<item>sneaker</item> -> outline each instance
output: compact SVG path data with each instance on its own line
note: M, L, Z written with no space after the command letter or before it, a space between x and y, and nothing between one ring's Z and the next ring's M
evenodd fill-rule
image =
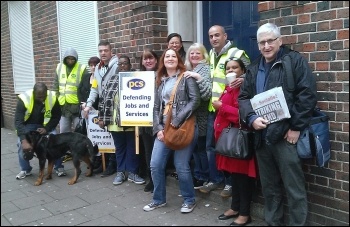
M183 204L180 211L182 212L180 213L188 213L192 212L196 205L196 203L192 203L194 204Z
M55 169L56 173L58 177L65 176L67 175L64 169L65 168L57 168L59 169Z
M199 189L200 192L204 193L208 193L213 190L218 189L223 189L223 185L219 183L217 183L209 182L209 183Z
M145 182L146 181L137 174L131 173L131 171L128 175L128 181L134 182L136 184L144 184Z
M152 202L152 203L149 204L143 207L143 210L149 212L147 211L151 211L157 208L158 208L162 207L166 205L166 203L158 204L156 204Z
M194 189L199 189L203 187L205 185L206 181L200 180L195 180L194 183Z
M29 170L28 172L26 171L21 171L18 175L17 173L16 179L23 179L27 176L33 175L32 174Z
M125 174L122 172L117 172L117 176L115 178L113 182L114 185L118 185L123 183L125 180Z
M224 198L231 197L232 193L232 186L228 185L225 185L225 186L221 193L220 192L220 196Z

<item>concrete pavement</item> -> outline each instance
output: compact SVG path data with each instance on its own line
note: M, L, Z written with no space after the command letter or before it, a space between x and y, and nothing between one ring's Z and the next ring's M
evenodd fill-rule
M82 173L77 183L72 186L68 185L69 178L73 176L74 168L71 161L63 163L68 175L64 177L58 177L55 173L52 180L45 180L41 186L33 186L38 174L38 161L35 157L31 162L33 175L17 181L15 177L19 171L17 148L16 143L17 137L14 131L7 129L1 128L1 226L50 226L54 225L65 226L129 226L133 225L146 226L227 226L234 220L219 221L217 217L229 208L230 200L219 198L218 193L211 192L208 196L196 191L197 206L191 214L181 214L180 209L183 200L180 196L177 180L172 177L167 177L167 206L146 213L142 208L152 200L152 194L143 192L144 185L137 185L127 181L115 187L112 183L115 175L103 178L98 175L90 177L85 177L86 164L82 162ZM256 212L262 209L253 209L252 216L253 221L249 226L266 226L265 222L259 218L262 215Z

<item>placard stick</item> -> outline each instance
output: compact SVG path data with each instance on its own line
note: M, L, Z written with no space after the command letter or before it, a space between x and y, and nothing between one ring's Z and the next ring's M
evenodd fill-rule
M135 126L135 140L136 150L136 154L139 154L139 127L137 126Z

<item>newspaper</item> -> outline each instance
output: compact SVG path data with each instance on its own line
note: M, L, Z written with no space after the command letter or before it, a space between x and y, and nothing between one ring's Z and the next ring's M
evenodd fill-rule
M252 106L255 112L258 116L262 117L270 123L276 122L291 117L289 111L285 98L282 88L283 87L277 87L261 93L256 95L251 99L250 100Z

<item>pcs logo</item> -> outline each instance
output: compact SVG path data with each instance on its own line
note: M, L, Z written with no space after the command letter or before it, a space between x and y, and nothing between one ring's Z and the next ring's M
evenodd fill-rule
M145 81L135 78L137 79L132 79L127 82L127 87L133 90L138 90L143 88L144 86L145 88Z
M97 116L92 118L92 122L95 124L98 124L99 120Z

